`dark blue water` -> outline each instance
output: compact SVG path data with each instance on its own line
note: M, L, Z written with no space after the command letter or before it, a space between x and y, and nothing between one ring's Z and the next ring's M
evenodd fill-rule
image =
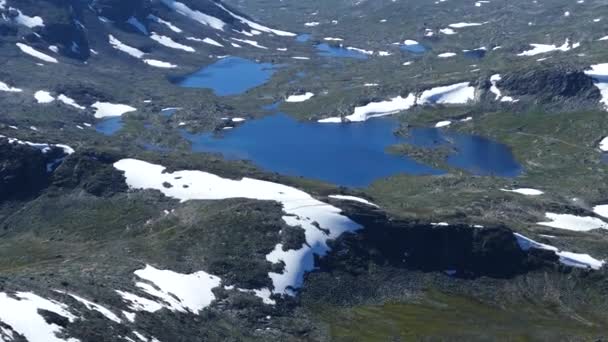
M315 46L318 51L318 55L326 57L344 58L361 59L367 59L368 55L360 52L347 49L343 47L333 46L326 43L322 43Z
M466 170L474 174L487 176L492 175L504 177L516 177L523 171L519 163L515 160L509 147L481 136L459 133L432 128L415 128L410 131L410 136L404 141L416 146L428 148L436 148L442 146L450 146L457 151L447 157L447 162L450 166Z
M212 89L216 95L221 96L237 95L243 93L248 90L266 83L271 77L275 71L276 66L269 63L258 63L245 59L237 57L227 57L216 62L190 75L176 81L179 86L190 88L203 88Z
M423 53L427 51L427 48L421 44L419 43L417 44L411 44L409 45L403 44L399 46L402 51L404 51L419 54Z
M468 135L444 133L437 129L429 129L413 130L410 138L399 138L392 133L398 125L396 120L389 118L374 119L366 122L343 125L337 124L301 123L281 113L257 120L250 121L235 129L216 135L210 133L197 135L182 132L183 136L191 141L194 151L222 153L227 159L241 159L250 160L265 169L288 175L300 176L326 181L340 185L356 187L365 186L378 179L400 173L419 175L427 174L436 175L445 172L412 160L407 157L385 153L386 147L403 142L425 147L434 147L450 142L458 152L449 157L448 162L451 166L462 168L476 174L495 174L503 176L515 176L522 171L507 147L484 138Z
M484 49L476 49L472 50L464 51L464 56L468 58L475 59L482 59L486 54L486 50Z
M113 135L123 128L123 123L120 116L115 117L107 118L99 122L94 126L96 131L109 136Z
M306 34L301 34L297 36L296 37L296 41L301 43L308 42L311 38L312 37L311 34L308 34L304 33Z

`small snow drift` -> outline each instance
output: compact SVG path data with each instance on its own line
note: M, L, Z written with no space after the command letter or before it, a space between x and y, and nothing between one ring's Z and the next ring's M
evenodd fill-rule
M214 29L222 31L229 25L226 22L219 18L188 7L186 4L173 0L160 0L163 4L176 12L189 18L203 25L208 26ZM283 36L292 37L297 35L294 33L278 30L267 27L237 14L233 12L219 2L213 2L225 15L233 18L243 25L249 28L249 32L245 31L241 31L240 33L250 36L259 34L262 32L279 36Z
M306 101L310 99L314 96L314 93L308 92L307 92L303 94L296 94L288 96L285 100L285 102L293 103L302 102Z
M573 252L562 251L555 247L532 240L518 233L514 233L514 234L521 249L527 251L534 248L552 251L556 253L559 257L560 262L565 265L580 268L589 268L597 270L601 268L605 263L605 261L596 259L587 254L571 253Z
M605 137L600 141L599 146L600 150L604 152L608 152L608 136L606 137Z
M12 87L5 83L0 81L0 91L5 92L22 92L22 89L14 87Z
M603 204L605 205L598 205L593 208L594 213L595 213L600 216L608 218L608 204Z
M567 214L563 214L551 213L549 212L544 215L551 221L545 222L538 222L537 224L550 227L561 229L576 231L588 231L596 229L608 229L608 223L605 222L595 217L585 216L586 217Z
M418 105L435 104L464 104L475 99L475 88L471 86L469 82L463 82L445 86L436 87L422 92L418 99Z
M38 104L39 103L50 103L54 101L56 99L52 96L51 96L50 92L41 90L35 93L34 96Z
M379 102L371 102L364 106L356 107L351 115L345 116L344 118L338 117L332 117L318 120L319 123L340 123L344 121L349 122L358 122L365 121L371 118L391 115L408 109L414 106L416 102L416 96L410 93L407 97L398 96L388 100Z
M21 43L16 43L17 46L22 52L45 62L54 63L58 63L58 60L55 58L45 54L33 48L28 45Z
M517 100L510 96L504 96L502 95L502 91L497 87L498 82L502 80L502 78L500 74L495 74L490 77L491 86L490 91L490 92L494 94L495 94L495 99L496 101L505 102L517 102L520 100Z
M504 192L509 192L516 193L528 196L538 196L544 194L544 192L536 189L526 188L520 188L516 189L499 189Z
M590 70L586 70L585 73L586 74L594 79L595 85L600 91L601 97L601 102L608 111L608 63L590 65ZM608 141L606 141L606 150L608 150Z
M561 46L542 44L530 44L533 48L529 50L524 51L518 54L518 56L532 56L551 52L556 51L560 51L565 52L579 47L581 43L575 43L571 44L569 40L570 39L566 39L565 43Z
M136 286L152 296L157 298L164 303L167 308L174 311L198 313L210 304L216 298L211 289L219 286L221 282L220 278L202 271L197 272L190 274L182 274L168 270L159 270L147 264L144 269L134 271L135 275L142 279L142 282L137 282Z
M365 199L359 197L347 195L329 195L328 197L330 198L342 200L351 201L362 203L371 206L375 207L379 207L379 206Z
M137 109L133 107L127 105L121 104L116 104L105 102L100 102L98 101L91 106L96 109L94 116L99 119L109 117L121 116L126 113L136 111Z

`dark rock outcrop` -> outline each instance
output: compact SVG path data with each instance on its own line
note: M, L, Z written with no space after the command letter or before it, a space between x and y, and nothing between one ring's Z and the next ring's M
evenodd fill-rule
M107 153L92 151L85 151L83 152L78 152L70 156L53 175L52 184L59 187L68 188L73 188L80 187L89 193L96 196L109 196L118 192L126 191L127 187L122 173L113 167L113 163L120 158Z
M39 150L25 145L13 144L9 143L6 139L0 139L0 202L9 199L28 199L35 195L47 185L49 181L49 176L47 170L48 156L44 154Z
M436 271L451 271L461 277L471 277L488 276L498 278L509 278L546 265L554 265L557 261L557 256L553 253L545 253L525 252L521 250L511 230L503 226L487 228L476 228L465 225L435 225L397 220L393 220L380 210L371 210L363 206L357 206L356 210L348 210L346 214L365 227L355 234L346 234L333 242L332 251L326 258L319 260L322 270L342 269L355 274L365 271L370 263L401 268L431 272Z
M561 68L553 67L546 68L536 68L528 70L522 70L503 75L503 79L496 85L508 95L519 96L530 96L534 98L536 102L543 103L559 103L565 100L578 102L583 105L596 105L601 98L600 92L594 85L593 79L581 70L576 68L566 67Z

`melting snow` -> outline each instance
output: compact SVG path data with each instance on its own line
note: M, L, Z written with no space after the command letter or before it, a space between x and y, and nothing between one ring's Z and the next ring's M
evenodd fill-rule
M68 295L80 303L84 305L87 309L92 311L96 311L100 313L107 318L117 323L121 323L122 321L120 318L108 309L103 306L87 300L74 294L62 291L56 291L56 292Z
M550 227L561 229L576 231L589 231L595 229L608 229L608 223L605 222L597 218L593 217L586 216L586 217L567 214L545 213L546 217L551 221L547 222L538 222L537 224Z
M57 98L57 100L65 104L84 111L85 107L80 105L73 99L63 94L60 94Z
M147 17L150 19L160 24L164 25L174 32L176 33L180 33L183 31L182 30L171 23L151 14Z
M539 190L528 188L520 188L516 189L511 189L513 190L507 189L499 189L502 191L507 192L511 192L529 196L538 196L544 194L544 192Z
M109 43L116 49L124 52L136 58L141 58L143 57L145 53L138 49L127 45L123 43L112 35L109 35Z
M372 206L377 207L379 206L365 199L358 197L346 195L330 195L327 197L342 200L353 201L358 202Z
M370 118L391 115L410 108L416 104L416 98L413 94L409 94L406 98L399 96L386 101L376 102L372 102L364 106L359 107L355 107L353 114L346 116L344 119L349 122L356 122L365 121ZM321 123L339 123L343 121L341 117L332 117L318 120Z
M448 120L446 121L440 121L435 124L435 127L438 128L446 127L451 125L452 123L452 122Z
M44 22L42 18L38 16L33 17L23 14L20 10L11 8L17 12L17 16L13 20L18 24L23 25L29 28L41 27L44 26Z
M533 248L554 251L559 257L561 263L569 266L581 268L589 268L597 270L601 268L604 265L605 261L601 261L594 258L587 254L583 254L561 251L556 247L541 243L528 238L518 233L514 233L514 234L521 249L527 251Z
M96 109L94 116L99 119L102 118L107 117L122 116L123 114L138 110L135 108L127 105L121 104L116 104L105 102L100 102L98 101L91 106Z
M473 23L459 22L461 23L456 23L448 25L449 27L454 28L463 28L467 27L480 26L484 24L482 23Z
M46 62L53 63L58 63L58 60L37 50L33 48L28 45L21 43L16 43L17 46L22 52L27 54L31 56Z
M162 45L171 48L181 50L189 52L195 52L195 49L189 46L178 43L174 41L169 37L160 35L154 32L152 32L150 36L150 38Z
M40 315L39 310L44 310L52 312L67 319L71 323L77 318L68 311L68 307L60 303L40 297L32 293L22 292L17 292L13 297L9 296L5 293L0 293L0 320L11 327L15 332L22 335L30 342L77 342L77 339L71 338L66 339L57 337L57 334L62 332L63 328L53 323L49 323Z
M605 151L603 152L608 152L608 137L605 137L600 141L599 146L600 150Z
M151 66L157 67L160 68L175 68L178 66L167 62L151 59L144 59L143 62Z
M22 89L17 88L13 87L10 86L5 83L0 81L0 91L7 92L22 92Z
M283 36L292 37L297 35L290 32L279 30L273 29L262 25L252 21L244 17L238 15L232 12L222 5L217 2L215 4L236 19L249 26L253 29L259 31L274 34L278 36Z
M286 98L285 102L295 103L299 102L303 102L308 100L312 98L314 95L314 94L310 92L305 92L307 93L296 95L291 95Z
M475 94L475 88L471 86L469 82L464 82L456 84L438 87L423 91L418 100L418 104L422 105L427 104L465 104L469 101L474 100Z
M231 38L232 40L247 44L257 48L264 49L268 49L267 47L260 45L257 41L244 39Z
M438 53L437 57L442 58L448 58L456 56L456 53L450 52L447 52L439 54Z
M341 214L340 209L315 199L308 194L295 188L276 183L248 178L237 180L226 179L203 171L189 171L165 172L165 167L133 159L123 159L114 164L117 169L124 171L127 183L133 189L157 189L167 196L183 200L214 200L232 198L248 198L262 200L273 200L282 204L285 215L283 219L288 225L302 227L305 233L306 242L300 249L283 251L283 246L279 243L266 259L274 263L285 262L283 273L268 273L274 284L274 293L283 294L293 294L292 290L302 286L304 273L313 270L315 255L321 257L329 251L328 240L336 238L344 233L359 230L360 226ZM173 187L168 188L162 185L166 182L172 183Z
M198 39L200 38L190 37L185 38L188 40L206 43L207 44L220 47L225 47L222 44L210 38Z
M208 15L197 10L193 10L183 3L173 0L161 0L161 2L171 9L176 11L176 12L200 23L218 30L223 30L226 23L219 19L215 17Z
M133 273L146 282L137 282L135 285L148 294L161 300L161 301L166 304L162 305L172 311L199 313L203 309L209 305L216 298L211 289L218 287L221 282L220 278L202 271L197 272L190 274L182 274L168 270L159 270L147 264L144 269L138 270Z
M600 102L605 105L605 109L608 109L608 62L603 64L590 65L591 70L586 70L585 73L594 79L595 85L600 91L602 98ZM606 145L603 146L608 150L608 141L604 140Z
M608 218L608 204L603 204L605 205L599 205L594 207L593 210L597 215L602 216Z
M41 91L37 91L34 95L35 98L38 103L50 103L54 101L56 99L47 91L39 90Z
M565 52L579 47L580 43L571 44L567 38L565 43L561 46L542 44L530 44L534 49L527 50L517 55L519 56L532 56L546 53L554 51L560 51Z

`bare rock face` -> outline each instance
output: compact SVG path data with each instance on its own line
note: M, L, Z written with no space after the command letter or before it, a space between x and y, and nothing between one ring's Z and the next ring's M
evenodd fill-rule
M0 139L0 201L12 199L26 199L31 197L36 194L48 184L49 178L46 166L48 162L48 157L36 149L27 146L8 143L7 139Z
M593 79L581 70L574 68L567 67L559 68L554 67L552 68L538 68L527 70L514 72L504 75L502 80L497 84L500 89L504 89L507 94L515 96L529 96L534 98L537 103L553 103L570 102L574 101L581 105L585 106L589 105L593 106L597 104L601 97L599 91L594 85Z
M452 271L463 277L471 277L488 276L498 278L509 278L543 266L557 264L558 259L554 252L542 255L522 251L517 242L511 229L503 226L476 228L465 225L435 225L397 220L393 220L380 211L368 209L358 205L356 210L347 210L347 215L365 227L356 234L347 234L337 240L330 256L320 261L325 269L347 269L355 273L366 268L370 261L376 264L427 272L436 271Z

